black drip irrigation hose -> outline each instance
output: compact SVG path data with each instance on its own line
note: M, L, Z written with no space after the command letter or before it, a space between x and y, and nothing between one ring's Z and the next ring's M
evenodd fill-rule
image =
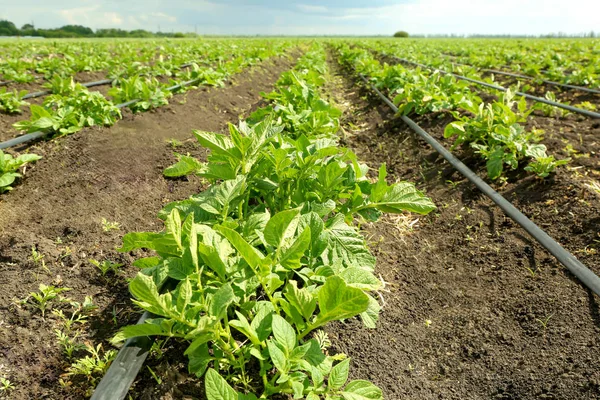
M6 81L0 82L0 86L6 86L14 81L12 81L12 80L10 81Z
M539 79L545 84L557 86L575 90L582 91L595 94L600 94L600 90L593 89L588 87L572 85L538 78L532 76L520 74L516 73L484 68L480 68L474 65L452 62L453 65L476 68L484 72L492 73L498 75L503 75L517 78L521 79L534 80Z
M103 85L112 83L115 79L105 79L98 81L90 82L82 84L82 86L86 87L90 87ZM46 90L44 91L40 91L26 94L26 95L22 97L22 99L26 99L39 97L50 94L53 92L50 90Z
M544 231L523 214L507 200L492 188L470 169L411 119L401 114L401 119L440 154L457 170L471 182L484 194L503 210L505 214L515 221L549 252L587 287L600 297L600 278L565 249ZM400 110L361 74L361 78L396 114Z
M139 371L142 367L154 342L153 338L146 336L139 336L128 339L118 353L116 357L112 362L108 370L94 391L91 400L120 400L124 399L128 392ZM136 324L143 324L148 319L154 316L146 310Z
M23 135L17 137L0 143L0 149L4 149L12 147L35 140L40 139L51 133L38 131ZM201 79L202 78L198 78L180 84L169 87L167 90L172 91L176 90L180 88L185 87ZM116 107L120 109L136 103L142 100L140 99L134 99L127 102L116 105Z
M547 104L556 107L564 109L593 118L600 118L600 113L595 112L575 107L565 104L549 100L517 91L516 94L518 95L534 101ZM446 71L430 66L394 56L391 57L401 62L418 66L425 69L436 70L443 74L451 75L459 79L465 80L474 83L478 85L487 87L501 91L506 92L508 89L501 86L491 84ZM384 53L383 55L389 57L391 56Z

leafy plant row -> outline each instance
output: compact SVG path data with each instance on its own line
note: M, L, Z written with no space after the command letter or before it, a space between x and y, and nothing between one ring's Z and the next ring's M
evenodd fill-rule
M487 173L488 177L493 180L500 178L506 168L513 170L517 169L521 161L528 161L525 170L535 173L540 179L549 176L558 166L566 164L569 160L557 160L552 156L547 154L545 145L539 143L543 138L543 131L534 129L528 132L523 125L533 108L528 108L524 97L519 101L514 100L514 92L510 90L499 95L499 101L485 102L469 89L469 84L448 75L441 75L437 72L430 73L423 71L419 68L411 69L398 65L381 64L370 51L360 48L351 48L345 44L339 44L340 62L350 65L358 72L369 76L376 87L389 93L402 114L407 115L412 113L420 115L436 112L446 112L451 114L456 120L446 126L444 134L445 138L454 138L453 148L464 144L468 145L486 161Z
M405 58L429 64L450 66L450 62L472 65L476 67L504 70L521 73L540 80L544 79L572 85L581 85L596 88L600 87L600 65L597 48L599 41L590 39L576 40L504 40L500 41L480 40L461 40L395 41L381 41L375 42L385 47L395 49L395 53L402 54Z
M358 161L354 153L339 145L337 134L341 112L318 96L327 71L323 47L316 45L300 59L295 70L282 74L275 91L264 95L272 104L257 111L237 126L229 125L229 135L197 131L193 132L202 146L211 150L206 163L180 154L178 162L164 171L170 177L195 173L212 183L208 189L188 199L169 204L159 214L165 225L164 231L131 233L124 237L122 251L152 249L157 256L138 259L134 264L142 269L129 285L135 303L156 316L144 324L125 327L115 338L116 342L136 336L159 335L186 341L190 373L204 378L207 399L267 399L284 395L299 399L383 399L382 390L364 379L348 382L350 360L343 354L329 355L327 336L320 329L330 322L360 316L365 326L375 328L380 308L376 294L385 284L374 275L375 260L355 224L359 220L377 221L382 213L418 212L425 215L436 207L408 181L387 185L385 166L380 168L377 180L367 178L368 167ZM167 279L176 284L164 286Z
M64 78L56 74L45 86L51 90L53 94L46 97L42 106L30 104L31 118L17 123L13 126L20 131L33 132L39 131L51 133L55 136L61 136L77 132L85 127L98 126L111 126L122 117L121 110L114 105L138 99L140 100L128 106L134 112L144 111L167 104L172 92L168 90L166 85L151 77L134 76L117 79L109 92L112 101L105 98L100 92L90 91L85 87L74 82L72 77ZM195 63L187 70L178 72L178 80L171 80L172 85L186 81L194 80L196 85L223 86L227 78L262 59L281 53L289 45L284 42L270 48L247 46L244 50L240 50L242 55L228 61L219 60L216 68L199 66ZM18 170L22 165L42 158L34 154L22 155L14 158L9 154L0 153L0 193L10 190L16 178L20 177ZM0 111L13 112L20 112L20 106L29 104L21 100L26 92L7 91L6 88L0 88Z
M31 41L20 43L7 42L5 47L0 44L2 51L0 58L0 80L19 83L32 82L40 75L46 80L50 80L57 76L63 78L69 78L80 72L106 71L108 77L115 78L138 75L155 76L174 76L177 67L185 63L196 62L201 65L219 63L240 57L253 58L261 58L261 52L273 46L279 46L281 41L276 42L262 39L252 40L217 40L148 40L93 41L86 40L63 42L48 42ZM247 47L256 48L256 54L248 54Z
M44 100L43 106L31 105L31 119L13 124L17 129L29 132L39 131L55 133L59 135L69 134L90 126L112 126L121 116L121 111L114 105L135 100L140 100L128 106L134 112L144 111L167 104L172 94L167 88L167 84L162 84L155 78L142 77L137 75L126 78L120 78L115 81L109 93L113 100L108 100L98 92L91 92L80 84L75 84L72 78L62 78L56 75L48 84L54 94ZM255 62L256 58L250 56L255 53L256 49L250 46L246 48L248 58L236 58L220 64L216 70L211 67L200 67L194 64L190 70L183 73L181 77L187 80L195 80L197 85L205 85L222 86L225 79ZM260 49L262 57L271 56L282 52L285 46L277 46L270 49ZM183 82L172 81L171 84Z

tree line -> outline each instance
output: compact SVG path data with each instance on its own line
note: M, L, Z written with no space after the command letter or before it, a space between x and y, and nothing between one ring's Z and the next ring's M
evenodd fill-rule
M66 25L59 28L51 29L37 29L31 24L25 24L19 29L13 22L6 20L0 20L0 36L29 36L51 38L86 38L101 37L137 38L160 37L184 37L197 36L193 33L189 33L173 32L169 33L161 32L156 33L140 29L130 31L119 29L98 29L95 31L88 27L80 25Z

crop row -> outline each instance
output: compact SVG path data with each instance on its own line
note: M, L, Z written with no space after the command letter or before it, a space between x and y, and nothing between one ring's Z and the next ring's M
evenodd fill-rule
M44 42L27 42L5 48L4 53L0 53L0 81L10 81L18 83L34 82L40 74L46 81L56 76L67 78L79 72L105 71L108 78L145 74L150 76L169 75L180 65L194 62L199 64L223 61L243 55L245 47L269 47L272 42L263 40L249 41L224 40L190 41L127 41L109 42L103 41L81 42L52 42L48 45Z
M536 78L550 80L566 84L587 86L591 88L600 88L600 61L598 49L600 40L584 40L516 41L512 40L491 42L474 40L468 41L396 41L392 43L387 42L404 57L415 61L433 64L443 63L447 65L453 62L471 65L481 68L489 68L517 72Z
M355 224L357 220L377 221L382 213L415 212L425 214L435 209L434 204L407 181L387 185L385 166L380 167L378 179L367 179L369 168L360 162L352 151L340 146L337 135L341 112L320 97L319 90L327 73L324 50L321 45L316 45L300 59L295 69L281 75L274 92L263 95L271 104L254 112L247 120L229 127L229 135L195 131L199 143L211 151L206 164L188 156L180 156L178 162L164 171L170 177L195 173L212 183L208 189L186 200L169 204L158 214L166 226L163 233L145 232L126 234L122 250L128 252L140 249L154 250L157 256L138 259L135 264L143 270L129 283L135 303L156 316L144 323L123 328L114 341L140 336L165 336L188 342L189 371L204 379L207 399L268 399L283 393L298 399L382 399L382 391L367 380L348 381L350 360L344 354L328 354L329 340L320 329L329 322L359 316L367 327L375 327L380 309L376 293L385 284L373 274L375 260Z
M552 156L547 154L545 145L539 143L543 138L541 130L526 130L523 124L533 109L528 107L525 99L515 100L514 92L510 90L500 95L498 101L486 102L470 89L469 84L448 75L442 75L438 72L423 71L419 68L412 69L397 65L381 64L370 51L360 48L352 48L341 42L338 46L342 63L350 65L360 73L367 75L374 83L376 87L392 96L401 113L405 115L414 114L421 115L439 112L450 113L456 119L445 127L444 137L454 139L453 148L463 145L468 145L481 157L486 161L488 177L493 180L501 177L506 168L517 169L521 161L528 161L525 170L535 173L540 178L547 177L558 166L565 164L569 160L557 160Z
M76 84L71 77L65 79L57 75L47 84L54 94L46 97L42 105L30 104L31 118L13 125L20 131L46 133L52 137L67 135L91 126L111 126L122 117L120 106L124 104L134 112L145 111L168 104L168 100L173 94L168 86L191 82L196 85L222 86L229 77L249 66L269 57L280 54L290 46L289 42L280 42L266 48L262 42L257 46L251 43L239 50L239 57L220 62L217 67L192 65L190 68L176 72L177 78L168 84L162 83L156 79L138 75L116 79L108 93L113 100L106 99L100 92L90 91L80 84ZM0 156L9 160L0 164L0 191L7 191L19 175L17 171L25 163L40 159L34 155L24 155L13 159L10 155L0 152ZM8 99L0 93L0 106L17 108L25 103L15 97ZM178 90L184 91L190 88L182 87Z

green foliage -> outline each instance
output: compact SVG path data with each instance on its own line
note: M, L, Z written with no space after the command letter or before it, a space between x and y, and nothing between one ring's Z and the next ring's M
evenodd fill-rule
M31 116L29 120L14 123L15 128L29 132L41 131L55 133L59 135L65 135L73 133L90 126L112 126L121 116L121 112L99 92L90 92L80 85L73 85L71 80L63 80L55 77L55 89L67 93L63 96L59 94L51 95L45 98L43 106L30 105Z
M405 38L409 37L409 36L408 32L404 31L396 31L393 36L396 38Z
M7 90L7 88L0 88L0 112L5 112L9 114L21 113L20 107L30 104L21 99L28 93L25 89L18 92L14 89L12 92Z
M17 172L19 168L28 163L41 159L40 156L33 154L24 154L14 157L10 154L4 152L0 149L0 193L12 190L12 185L17 178L21 177L21 174Z
M102 276L106 276L108 272L112 272L115 275L119 274L120 267L124 266L123 265L123 264L113 262L109 260L104 260L101 262L94 259L89 259L90 263L95 266L101 271L102 275Z
M368 75L375 86L394 96L394 102L398 107L399 113L406 115L413 113L420 115L436 112L446 112L452 114L456 120L445 127L444 137L454 139L453 149L462 145L470 145L486 162L488 177L493 180L498 179L504 173L506 165L513 170L518 168L520 161L532 159L531 164L524 169L535 173L540 177L546 177L559 166L568 163L568 160L558 160L546 154L546 147L538 142L542 140L541 131L527 131L522 124L526 122L528 115L536 108L557 110L551 106L528 108L524 97L518 102L514 100L515 93L512 89L500 95L498 101L484 102L470 90L469 84L464 81L460 81L449 75L442 75L437 71L431 72L423 71L419 68L410 69L398 64L393 66L381 65L368 50L360 48L350 48L345 44L340 44L338 48L342 62L353 66L358 72Z
M113 99L114 103L125 103L134 100L140 100L135 103L128 106L133 112L147 111L152 108L156 108L168 104L168 100L173 94L169 91L154 78L144 78L137 76L129 78L125 78L118 81L118 85L110 89L108 93Z
M72 289L66 288L59 288L52 286L48 286L44 284L39 284L39 292L31 292L28 297L23 301L27 303L29 299L33 300L29 304L40 310L43 318L45 316L45 312L49 307L51 302L57 298L60 293L71 290Z
M309 337L328 322L360 316L367 328L375 326L380 308L373 293L384 285L373 273L375 261L358 229L351 223L357 218L376 221L383 212L400 213L410 211L426 214L436 207L407 181L388 185L384 165L379 172L379 179L373 183L366 178L367 169L350 150L340 147L336 136L340 112L319 98L318 87L326 70L323 50L306 53L293 73L283 74L274 93L265 95L273 104L253 114L248 121L230 127L229 136L208 132L195 132L198 142L211 151L206 164L187 156L179 156L179 162L165 171L168 177L196 173L213 183L207 190L188 199L167 205L159 215L165 222L165 231L160 233L144 232L126 234L121 251L152 250L158 255L135 262L143 270L129 283L135 304L157 316L144 324L124 327L114 340L118 341L137 336L166 336L188 341L189 372L204 377L208 399L258 399L254 393L259 386L264 399L282 393L297 398L335 397L381 399L381 390L366 381L347 382L349 362L343 355L329 356L321 346L326 343ZM252 382L249 365L258 365L262 382ZM174 290L158 291L168 277L178 282ZM310 122L311 118L328 123Z

